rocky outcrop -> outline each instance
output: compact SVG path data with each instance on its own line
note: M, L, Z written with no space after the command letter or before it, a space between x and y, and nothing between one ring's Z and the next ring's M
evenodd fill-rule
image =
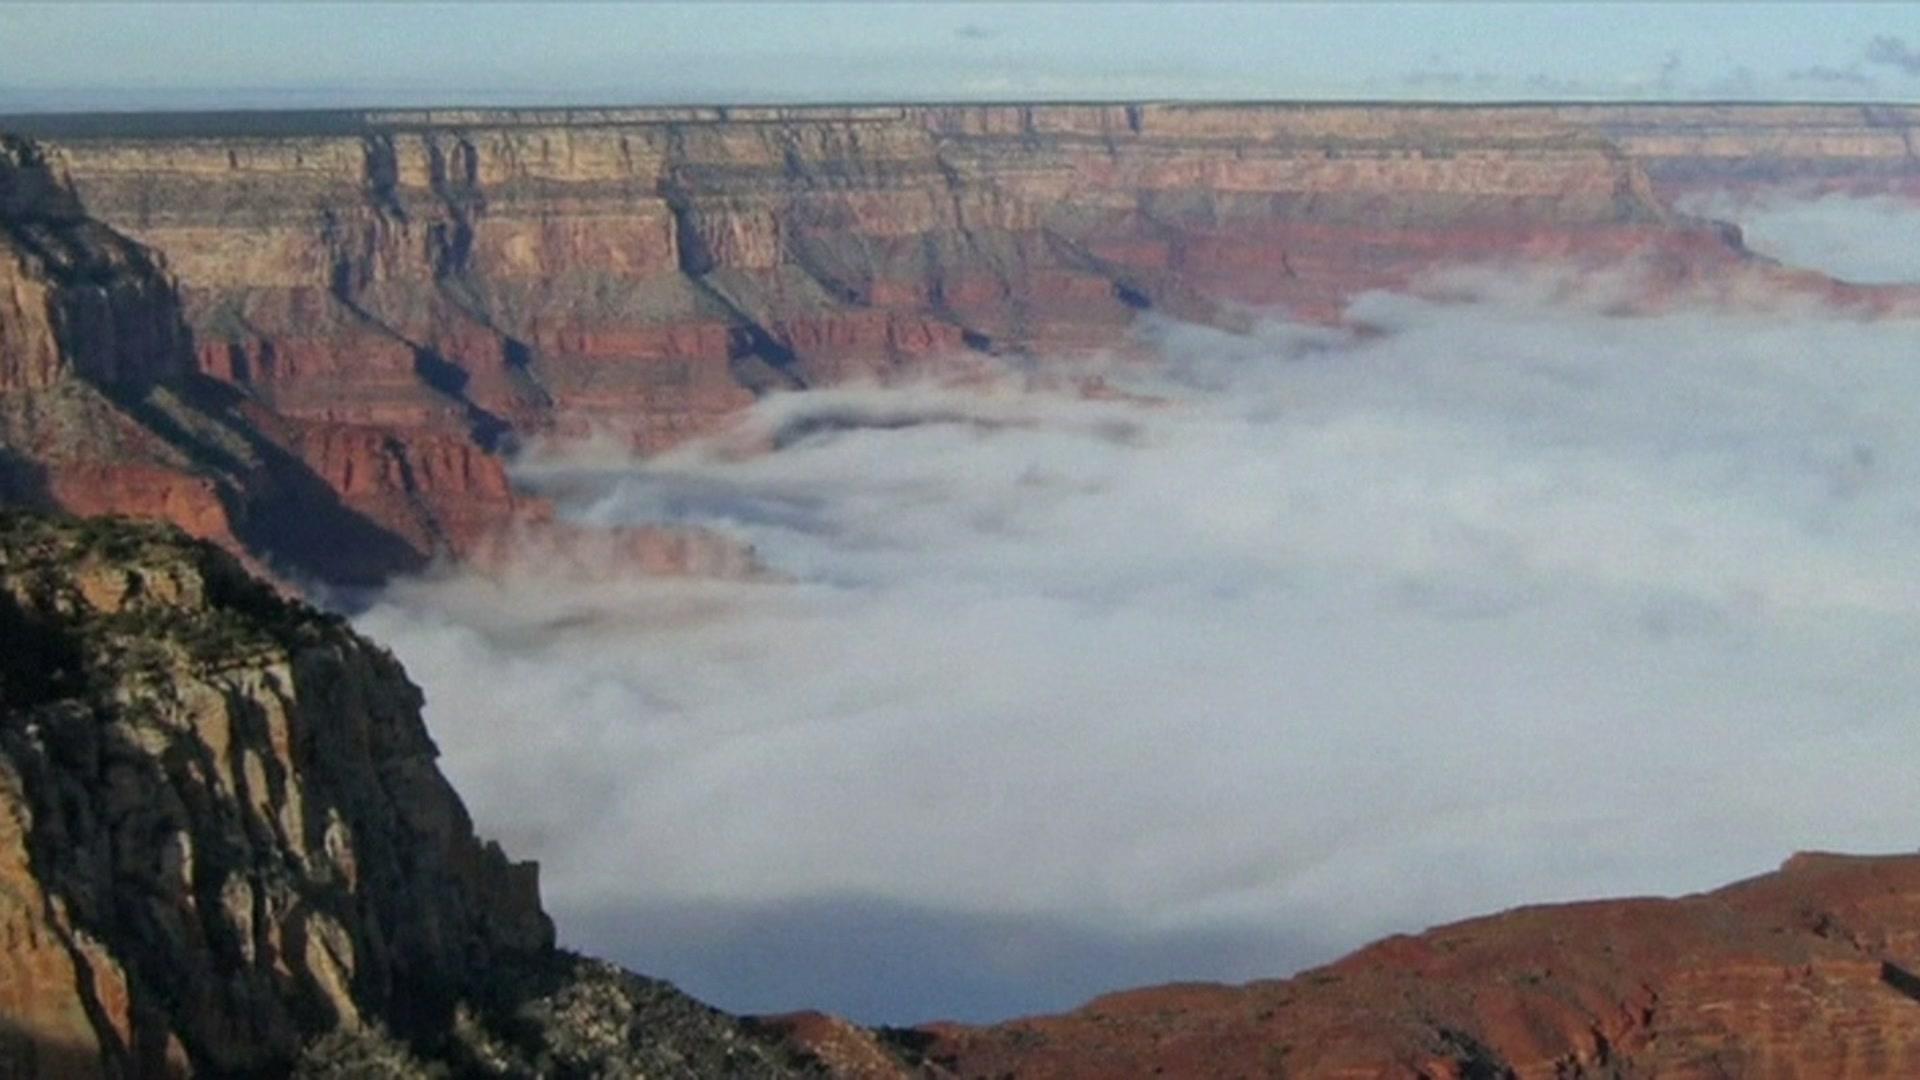
M252 1075L368 1075L356 1066L393 1065L388 1075L422 1075L436 1061L470 1075L786 1075L789 1062L726 1018L657 983L554 951L552 926L539 907L535 871L477 838L461 802L433 763L437 753L419 717L421 696L389 654L352 634L343 621L281 598L218 550L167 529L106 519L69 523L0 512L0 1069L0 1076Z
M554 950L532 870L476 837L419 718L419 695L390 656L333 618L278 596L217 549L162 527L109 520L58 521L0 512L0 1076L53 1077L288 1074L304 1077L607 1076L1079 1077L1283 1075L1293 1077L1902 1077L1920 1073L1920 856L1796 855L1777 872L1697 896L1537 906L1385 940L1294 978L1234 987L1192 984L1119 992L1068 1014L977 1028L943 1024L873 1033L816 1013L744 1023L694 1002L665 984Z
M1381 941L1331 965L1286 980L1241 986L1185 985L1130 991L1095 1000L1076 1012L977 1029L938 1025L897 1037L932 1075L1021 1077L1228 1076L1465 1078L1788 1077L1854 1078L1920 1076L1920 856L1862 857L1797 855L1775 873L1690 898L1608 901L1529 908Z
M84 215L70 190L54 181L36 147L18 138L0 135L0 272L0 391L47 387L71 373L99 384L145 384L177 376L184 371L186 332L170 290L147 250Z

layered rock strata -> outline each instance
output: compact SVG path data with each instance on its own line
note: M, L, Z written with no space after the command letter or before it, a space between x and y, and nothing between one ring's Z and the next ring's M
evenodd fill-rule
M282 411L255 387L214 378L199 369L195 331L186 323L175 283L160 255L91 218L33 144L5 137L0 140L0 502L87 514L116 513L166 520L294 577L358 583L422 567L435 557L499 553L509 537L531 536L549 546L564 535L544 503L512 492L502 457L477 441L464 420L365 416L344 419ZM643 568L675 568L718 542L695 536L643 532L623 539ZM379 395L378 388L343 386L342 396ZM720 551L705 562L741 561L741 553Z
M70 301L54 319L87 355L68 365L85 380L132 370L227 389L235 420L373 532L301 553L321 576L368 578L467 550L516 511L500 456L524 436L609 430L650 451L714 429L762 392L1000 357L1018 364L1116 344L1143 310L1231 325L1250 304L1333 320L1356 291L1401 284L1434 265L1485 260L1640 261L1670 285L1744 281L1758 269L1732 230L1670 212L1671 197L1713 184L1796 181L1910 187L1915 109L1893 106L1112 105L424 111L6 118L44 142L48 167L12 165L4 218L87 215L160 256L180 283L179 329L144 324L135 293ZM211 532L217 502L233 516L235 480L209 486L201 479L142 496L113 474L45 486L63 506L144 509ZM53 332L10 330L3 352L12 383L46 381ZM150 282L153 259L117 238L92 257L95 271ZM57 277L43 257L15 256L14 281ZM1790 284L1870 304L1885 299L1808 278ZM44 306L13 286L11 303Z
M168 255L183 283L201 371L248 388L286 416L417 426L463 421L483 443L515 431L608 424L656 447L708 428L762 390L878 373L969 349L1038 354L1110 344L1141 307L1205 318L1224 300L1275 303L1327 318L1353 290L1396 282L1437 260L1526 254L1616 256L1648 247L1692 259L1725 255L1723 237L1672 220L1636 164L1603 138L1545 115L1518 118L1475 111L1110 106L378 114L313 118L305 135L259 131L262 121L302 128L298 119L181 121L168 133L67 133L52 149L95 214Z
M433 763L437 752L420 719L421 696L388 653L351 633L343 621L281 598L218 549L164 528L107 519L65 523L0 511L0 1069L12 1077L304 1075L430 1075L435 1062L471 1076L624 1075L787 1075L794 1064L726 1018L657 983L555 951L551 923L540 909L535 870L476 837L462 803Z

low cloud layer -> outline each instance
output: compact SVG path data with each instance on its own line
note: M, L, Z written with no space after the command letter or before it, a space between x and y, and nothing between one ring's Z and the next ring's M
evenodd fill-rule
M444 578L394 588L358 624L394 648L429 693L429 721L483 828L540 860L564 937L740 1010L821 1007L888 1022L1065 1007L1097 991L1152 980L1280 975L1380 935L1522 902L1700 888L1766 869L1797 848L1910 849L1919 817L1920 587L1920 323L1714 309L1639 316L1537 270L1459 276L1431 296L1367 295L1352 307L1353 332L1271 323L1249 338L1166 324L1147 330L1167 362L1109 366L1106 377L1152 400L1094 400L1047 389L850 389L771 399L748 422L775 453L742 453L738 436L644 462L588 455L529 463L521 479L559 493L583 521L697 523L750 541L781 582Z

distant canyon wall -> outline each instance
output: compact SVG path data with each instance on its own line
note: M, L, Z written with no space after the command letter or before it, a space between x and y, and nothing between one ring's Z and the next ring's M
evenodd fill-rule
M500 455L524 435L611 430L652 451L712 430L763 392L925 367L983 354L1044 358L1116 344L1142 309L1229 325L1248 304L1329 321L1356 291L1399 284L1434 264L1488 258L1646 259L1677 281L1711 279L1751 263L1733 231L1673 213L1672 196L1695 187L1780 181L1906 186L1916 174L1910 136L1920 110L1895 107L1220 105L1148 104L383 112L15 118L45 151L44 187L178 279L179 343L168 329L88 330L114 321L63 315L80 375L120 365L227 389L246 424L391 541L382 553L319 568L324 575L365 578L473 547L500 522L530 511L507 489ZM23 385L57 366L45 342L6 345L8 378Z

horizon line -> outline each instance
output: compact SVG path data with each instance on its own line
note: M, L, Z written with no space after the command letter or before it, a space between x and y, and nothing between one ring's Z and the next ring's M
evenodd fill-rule
M573 123L572 113L588 114L708 111L720 114L708 122L727 121L731 112L804 112L947 108L1147 108L1152 107L1478 109L1649 107L1759 109L1763 108L1888 109L1920 108L1920 98L1863 100L1707 98L1682 99L1589 98L1422 99L1418 98L1271 98L1166 96L1133 98L1044 98L751 101L693 101L633 103L365 105L291 107L242 105L229 108L29 109L0 112L0 130L77 126L82 134L138 134L116 130L118 125L159 122L162 127L182 127L197 122L244 124L277 119L346 122L367 126L433 123L432 114L554 114L554 123ZM596 121L592 114L579 118L588 126Z

